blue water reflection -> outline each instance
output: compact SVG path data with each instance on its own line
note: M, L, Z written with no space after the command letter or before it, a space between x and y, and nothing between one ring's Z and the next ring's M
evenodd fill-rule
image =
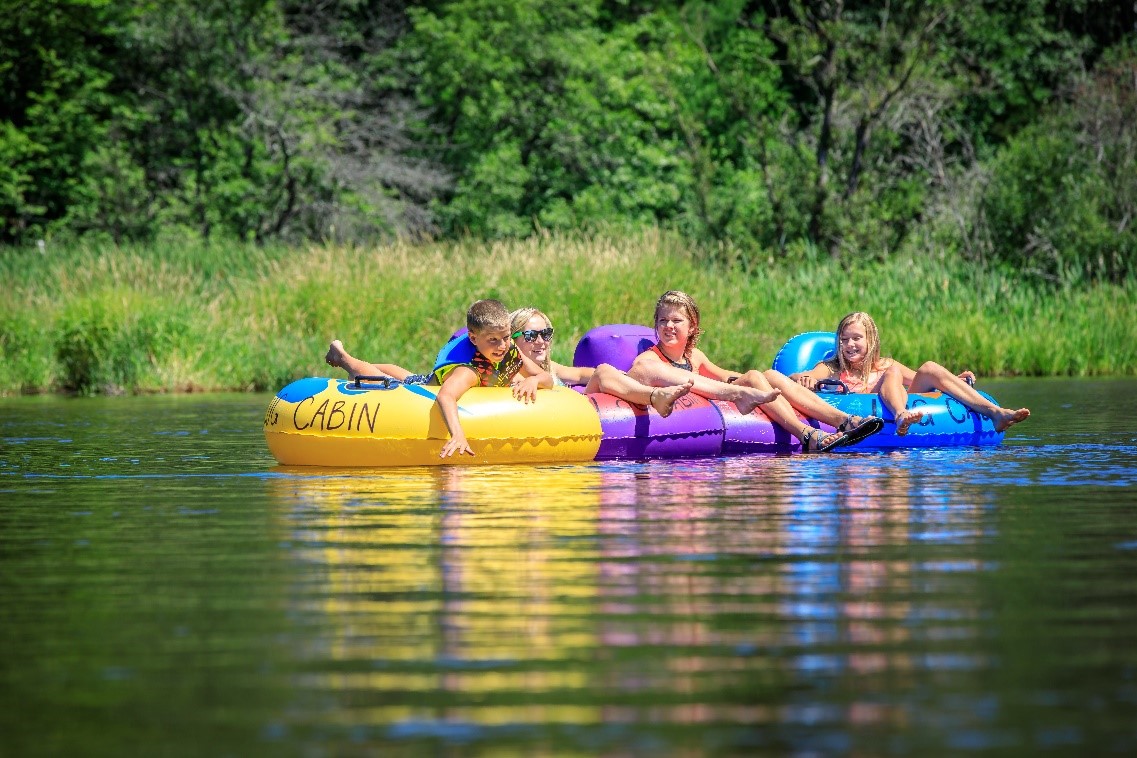
M269 459L258 430L264 400L235 397L0 401L0 632L4 749L33 754L47 713L58 725L51 746L56 754L160 752L172 739L192 753L419 754L425 751L631 754L780 753L1131 752L1136 749L1137 651L1130 642L1137 619L1136 445L1131 431L1112 427L1127 391L1109 383L1100 402L1087 386L1024 383L1018 390L1037 415L997 450L919 450L845 455L470 469L344 471L281 468ZM149 738L130 726L140 719L156 725ZM1084 404L1063 416L1071 396Z

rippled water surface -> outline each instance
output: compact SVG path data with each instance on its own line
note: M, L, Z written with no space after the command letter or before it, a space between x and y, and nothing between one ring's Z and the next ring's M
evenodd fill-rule
M1035 411L999 448L566 466L336 471L277 467L260 433L267 395L0 400L0 755L339 755L1066 754L1137 754L1137 380L1024 380L985 383L997 398Z

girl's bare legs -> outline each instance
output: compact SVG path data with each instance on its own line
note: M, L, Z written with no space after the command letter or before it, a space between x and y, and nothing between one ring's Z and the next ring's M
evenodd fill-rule
M771 386L780 389L784 398L799 412L808 417L813 418L828 424L836 428L848 421L850 416L822 399L813 391L804 387L780 372L773 370L767 370L763 374Z
M938 390L950 395L974 412L993 420L996 432L1002 432L1014 424L1022 421L1030 416L1029 408L1007 409L993 403L957 376L938 363L929 361L921 365L909 385L909 392L917 393Z
M599 364L585 388L585 392L599 392L615 396L639 405L651 405L661 417L669 417L676 401L691 391L693 382L689 376L685 383L662 387L654 387L643 384L608 364Z
M779 372L769 371L764 373L756 370L750 370L737 379L733 384L777 392L779 397L762 406L762 412L774 422L803 442L805 436L815 431L812 427L803 424L795 410L797 404L790 399L798 394L812 396L811 398L802 398L802 415L817 419L835 427L841 424L848 416L819 398L811 391L806 389ZM780 386L774 386L770 379L771 373L778 382ZM834 435L827 435L823 438L827 440Z
M761 389L736 383L730 384L722 382L658 362L654 361L646 365L633 366L629 374L635 379L649 386L668 387L692 382L691 392L706 398L731 402L735 403L741 413L746 414L778 397L780 392L769 388Z
M585 391L597 391L616 396L640 405L651 405L661 417L669 417L676 401L690 392L694 384L690 376L682 383L667 386L657 387L646 385L634 379L625 373L608 364L601 364L596 370Z
M896 425L896 435L901 436L906 435L911 425L920 421L924 414L920 410L907 408L908 394L903 382L903 375L898 366L894 362L884 373L880 381L879 395L884 405L893 414Z
M325 360L327 364L345 370L352 379L360 375L367 376L385 375L402 381L413 373L395 364L374 364L352 357L344 348L341 341L337 339L331 342Z

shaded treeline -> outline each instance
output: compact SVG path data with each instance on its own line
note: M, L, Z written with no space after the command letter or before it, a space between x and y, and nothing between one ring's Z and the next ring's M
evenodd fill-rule
M523 237L541 230L662 226L702 243L726 242L750 258L793 257L805 250L840 258L937 251L1010 266L1049 281L1126 278L1137 260L1137 152L1129 125L1137 119L1136 11L1133 4L1101 0L765 1L463 0L410 3L388 0L169 0L159 3L92 0L3 0L0 31L0 242L17 245L79 237L154 244L188 237L295 243L307 240L367 242L397 235Z

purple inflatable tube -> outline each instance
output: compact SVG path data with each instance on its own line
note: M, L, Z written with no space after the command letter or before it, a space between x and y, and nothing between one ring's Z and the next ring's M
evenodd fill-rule
M681 458L758 453L785 453L801 450L799 441L774 423L759 410L743 415L732 403L710 400L691 394L678 400L670 417L664 418L650 408L645 410L608 395L596 393L587 395L599 414L603 436L596 460L651 458ZM598 327L583 335L574 354L574 365L594 367L605 362L625 372L638 355L656 344L652 328L640 325L617 324ZM830 427L803 418L803 422L831 431Z

